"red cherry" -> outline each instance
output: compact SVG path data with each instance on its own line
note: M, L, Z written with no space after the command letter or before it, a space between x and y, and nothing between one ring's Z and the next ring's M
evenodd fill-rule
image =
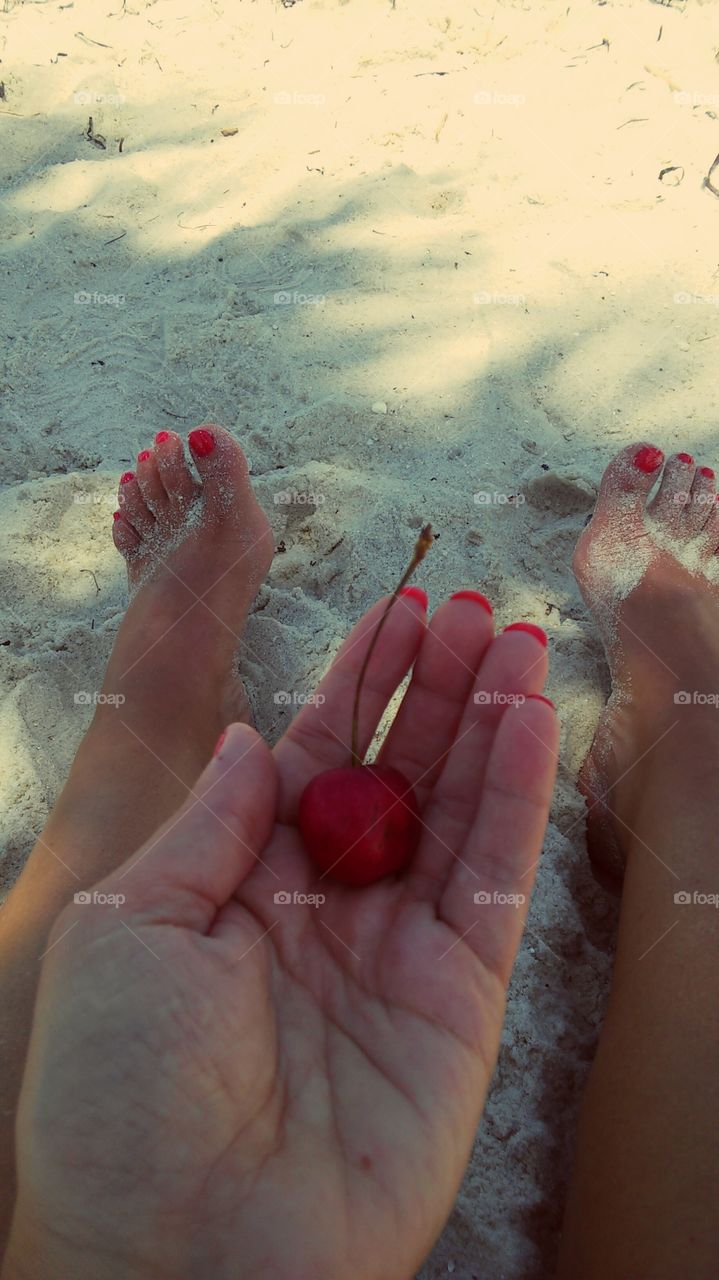
M405 868L416 850L421 832L421 824L416 797L406 778L398 770L380 765L359 766L331 769L318 775L307 785L300 800L298 824L307 850L317 867L344 885L364 886Z

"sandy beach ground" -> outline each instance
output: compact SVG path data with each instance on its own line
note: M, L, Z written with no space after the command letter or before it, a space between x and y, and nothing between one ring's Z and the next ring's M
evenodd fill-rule
M719 327L718 197L703 183L719 150L719 38L712 4L595 3L373 0L220 3L209 0L1 0L0 43L2 343L0 353L2 680L0 747L5 889L14 880L66 774L91 711L75 694L97 689L125 602L125 573L108 535L117 476L159 429L219 420L235 431L248 453L258 494L273 522L278 554L249 624L241 662L260 729L275 739L292 711L273 700L278 689L309 690L353 621L398 575L421 523L431 519L439 538L419 576L434 604L459 587L480 587L495 603L498 625L525 618L547 628L552 662L549 688L564 725L559 783L524 943L514 972L501 1054L490 1099L455 1211L420 1280L536 1280L552 1272L577 1107L605 1002L617 912L588 872L576 776L607 688L601 647L570 574L571 552L607 460L623 443L642 438L719 464L714 388Z

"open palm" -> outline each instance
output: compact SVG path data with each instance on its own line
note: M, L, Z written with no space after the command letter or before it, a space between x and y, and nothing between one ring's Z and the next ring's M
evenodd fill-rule
M402 1280L413 1274L441 1228L461 1180L497 1054L506 992L546 823L556 759L556 719L548 704L534 697L546 677L546 649L527 630L510 630L495 639L489 613L473 599L455 597L436 612L428 628L419 602L404 596L393 610L369 666L361 704L361 744L366 749L390 698L412 665L412 680L384 743L382 760L401 770L417 793L424 823L421 845L408 873L359 891L316 876L295 826L301 790L317 772L349 763L350 716L356 676L383 604L376 605L348 638L330 672L273 752L246 726L234 726L182 810L98 891L125 896L124 904L73 905L58 920L43 974L19 1118L19 1196L8 1262L31 1246L78 1277L126 1275L289 1278L293 1280Z

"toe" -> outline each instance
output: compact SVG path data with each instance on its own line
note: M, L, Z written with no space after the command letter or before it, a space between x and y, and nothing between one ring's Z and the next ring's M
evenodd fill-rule
M226 430L214 424L205 424L189 433L188 439L193 459L202 480L202 490L206 508L219 516L227 516L242 503L243 495L249 488L249 474L246 459L240 446Z
M689 501L684 509L684 532L690 536L698 534L704 527L713 513L716 503L716 489L714 472L709 466L701 466L696 469L689 497Z
M141 493L135 474L127 471L123 476L120 483L118 501L125 521L142 537L146 537L152 534L156 524L155 518L147 506Z
M719 498L715 497L713 508L701 532L702 548L702 554L706 557L713 557L719 548Z
M192 475L185 456L183 442L174 431L162 430L156 434L154 453L159 474L169 501L171 510L180 515L191 504L198 492L198 486Z
M618 453L606 469L602 478L597 502L596 515L606 508L610 513L618 507L625 512L636 509L637 513L643 512L647 496L654 484L664 459L662 451L649 443L638 443L627 447Z
M137 456L136 482L146 506L157 520L164 521L169 511L169 502L153 451L148 449L143 449Z
M673 533L677 534L682 526L685 509L689 501L696 468L692 456L684 452L670 456L666 463L657 494L649 505L648 510L653 518L664 525Z
M141 545L141 540L138 534L125 518L122 511L117 510L113 514L113 526L112 533L115 546L123 555L128 556L137 551Z

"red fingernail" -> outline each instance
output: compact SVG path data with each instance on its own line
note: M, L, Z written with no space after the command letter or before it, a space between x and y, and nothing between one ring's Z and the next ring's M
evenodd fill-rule
M122 514L119 510L117 510L113 512L113 521L116 521L120 519Z
M170 434L167 430L163 430L156 433L155 439L155 443L162 444L170 438Z
M198 428L189 433L188 440L191 449L193 453L200 457L205 457L212 453L216 444L215 438L212 432L204 428Z
M407 586L402 588L398 594L403 597L418 600L426 612L428 607L428 597L425 591L421 588L417 586Z
M120 480L120 484L122 485L127 483L135 478L135 473L132 471L127 471L121 476Z
M218 739L215 745L213 752L213 757L219 754L227 736L227 730L223 730Z
M555 704L547 697L545 695L533 693L525 696L529 699L539 700L539 701L543 702L549 706L554 710L556 710Z
M504 628L504 632L513 631L523 631L534 636L544 647L547 647L548 639L544 630L536 624L525 622L516 622Z
M147 449L144 449L138 453L137 458L137 462L143 462L147 460L151 457L151 451Z
M693 456L685 452L677 454L677 459L682 462L688 465L693 465L694 461Z
M699 474L708 479L712 481L715 477L715 473L710 467L702 466L699 470Z
M453 593L450 598L454 600L464 599L474 601L480 604L491 616L493 613L492 605L486 597L478 591L468 589Z
M646 446L637 451L633 460L635 466L643 472L648 474L657 470L661 465L664 459L663 451L653 446Z

